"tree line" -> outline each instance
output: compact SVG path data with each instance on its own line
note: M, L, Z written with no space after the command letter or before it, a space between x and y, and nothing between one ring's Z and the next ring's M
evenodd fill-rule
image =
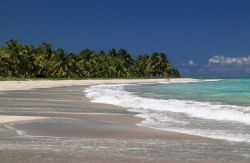
M40 46L36 47L29 45L22 44L14 40L9 40L0 49L0 76L11 77L40 78L141 78L164 77L180 77L179 71L171 65L170 61L165 53L159 53L155 52L149 55L145 54L134 57L125 49L120 49L118 50L112 49L107 52L103 51L96 52L90 49L85 49L78 53L69 53L61 48L53 49L51 43L42 43Z

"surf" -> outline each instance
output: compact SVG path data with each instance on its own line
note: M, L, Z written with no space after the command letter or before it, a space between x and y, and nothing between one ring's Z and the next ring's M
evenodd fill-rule
M241 141L250 142L250 134L242 132L244 128L250 128L250 106L245 106L231 105L215 102L203 102L191 100L169 99L164 99L145 97L140 96L135 92L129 92L124 89L130 86L136 87L136 84L114 84L112 85L103 85L91 86L85 90L86 95L93 103L102 103L116 105L122 107L128 108L129 111L138 112L138 116L146 119L137 125L141 126L155 128L159 129L184 133L212 138L221 139L232 141ZM196 127L197 124L193 125L191 121L197 121L197 123L209 123L208 128L203 128L202 126ZM221 126L230 126L230 124L236 127L228 130L221 129ZM205 80L202 82L215 82L221 80ZM242 129L237 133L237 126L242 126ZM214 123L219 128L213 127Z

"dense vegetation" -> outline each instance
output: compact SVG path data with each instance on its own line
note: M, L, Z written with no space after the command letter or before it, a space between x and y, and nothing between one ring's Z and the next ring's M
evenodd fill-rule
M118 50L112 49L107 52L103 51L98 52L88 49L83 50L79 53L66 53L62 48L53 49L51 44L47 43L44 43L37 47L30 45L24 45L14 40L9 40L4 46L0 48L0 76L9 77L43 78L140 78L163 77L179 77L180 75L177 69L173 68L165 53L153 53L150 55L140 55L134 59L130 53L127 50L123 49Z

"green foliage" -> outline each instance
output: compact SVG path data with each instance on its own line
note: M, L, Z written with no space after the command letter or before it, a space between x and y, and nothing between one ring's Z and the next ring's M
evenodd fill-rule
M53 49L51 44L47 43L44 43L37 47L33 47L32 45L24 45L14 40L9 40L0 50L0 76L3 76L0 80L20 78L76 78L74 79L83 78L141 78L164 77L180 77L180 73L177 69L173 68L166 54L162 53L154 53L150 55L141 55L134 59L131 54L127 50L123 49L116 50L112 49L107 52L104 51L96 52L90 49L86 49L77 54L65 52L62 48Z

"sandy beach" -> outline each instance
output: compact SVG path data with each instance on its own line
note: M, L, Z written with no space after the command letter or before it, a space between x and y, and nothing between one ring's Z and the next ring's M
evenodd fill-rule
M246 162L250 160L243 159L239 151L244 150L244 152L249 150L249 148L243 149L236 144L207 138L171 132L141 127L135 125L143 119L135 117L136 113L127 111L127 109L111 105L91 103L84 93L85 88L91 85L117 83L147 83L166 82L166 79L150 79L148 80L88 80L42 81L0 81L0 157L3 162L21 162L25 163L38 162L118 162L228 162L229 160L235 162ZM187 80L197 80L195 79L172 79L168 82L181 82Z
M122 79L104 80L57 80L39 80L31 81L33 80L27 81L0 81L0 91L17 90L26 90L36 88L43 88L60 87L64 86L81 85L88 85L107 84L120 84L139 83L149 83L168 82L173 82L177 83L178 82L193 81L191 80L195 81L198 79L184 78L178 78L174 79L168 79L170 80L164 79L129 79L131 80L126 79Z
M0 115L0 124L14 122L29 120L42 119L46 118L45 117L41 117L35 116L37 117L27 116L14 116Z
M141 127L136 126L142 119L134 116L134 114L128 115L126 110L123 108L118 108L117 106L102 104L94 104L90 103L86 97L83 99L84 95L78 97L80 98L85 101L84 107L91 109L91 110L107 108L112 109L113 112L109 113L89 113L61 112L63 111L48 113L30 113L28 112L15 114L11 112L4 112L1 114L9 114L7 115L0 115L0 124L4 124L14 122L22 122L36 120L47 119L51 117L55 117L76 118L84 120L92 120L111 121L117 123L127 123L134 126L133 131L129 132L121 128L118 132L114 132L112 128L108 126L104 128L97 129L96 127L83 126L84 127L83 137L105 137L109 138L114 137L122 138L126 137L137 138L158 137L165 138L163 137L174 138L184 138L184 137L192 139L195 138L202 139L206 138L197 137L183 134L178 134L173 132L169 132L157 130ZM0 81L0 91L27 90L41 88L46 88L61 87L70 88L70 86L81 86L82 91L86 86L102 84L117 84L140 83L176 82L191 81L196 79L184 78L186 79L172 79L168 80L164 79L151 79L143 80L145 79L123 80L62 80L56 81L50 80L26 81ZM32 98L21 98L25 95L22 95L22 97L13 99L13 100L22 102L22 106L26 103L28 99L35 102L35 99L37 100L36 104L44 101L41 99ZM55 132L51 135L51 132L46 132L49 136L62 136L62 133ZM80 135L81 131L77 131L75 132L65 132L65 134ZM123 114L116 113L115 114L113 110L123 110L126 114L122 113ZM71 101L75 101L73 100L65 99L60 102ZM80 103L77 107L81 107ZM5 100L11 100L10 98ZM49 99L45 99L46 102ZM59 101L61 100L53 100L55 101ZM147 130L153 130L149 132ZM113 131L108 131L111 129ZM114 134L109 134L111 132ZM46 134L42 136L47 136ZM4 98L1 99L4 101ZM104 129L104 131L100 130Z

